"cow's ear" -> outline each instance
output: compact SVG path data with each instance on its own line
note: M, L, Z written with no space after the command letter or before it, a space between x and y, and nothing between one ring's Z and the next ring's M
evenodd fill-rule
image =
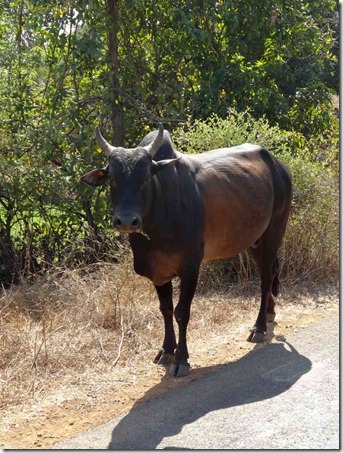
M105 167L105 169L99 169L93 170L84 175L80 178L81 181L91 186L98 186L103 184L106 182L108 175L108 171Z
M159 161L152 161L152 175L153 175L171 165L174 165L182 158L180 157L173 159L167 159Z

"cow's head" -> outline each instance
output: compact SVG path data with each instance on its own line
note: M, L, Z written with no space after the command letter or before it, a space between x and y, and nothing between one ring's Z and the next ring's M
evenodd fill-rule
M81 177L81 180L91 186L98 186L104 184L108 179L110 184L111 198L113 213L113 225L119 232L129 233L142 232L142 216L148 200L153 176L168 166L176 163L180 158L155 161L153 159L161 144L163 139L163 127L160 122L158 132L152 143L144 147L140 146L132 149L111 146L103 137L97 127L95 133L96 139L99 146L108 158L109 162L105 168L93 170Z

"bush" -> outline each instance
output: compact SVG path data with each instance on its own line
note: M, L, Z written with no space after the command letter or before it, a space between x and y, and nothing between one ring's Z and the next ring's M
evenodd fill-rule
M282 130L277 126L270 126L268 122L264 117L256 119L248 112L244 112L238 113L236 110L230 109L227 118L223 119L213 114L207 121L195 120L192 124L190 121L186 124L173 131L173 140L178 150L187 153L199 153L216 148L234 146L246 142L259 144L264 146L275 155L279 155L284 152L288 151L295 154L297 149L305 146L305 139L300 133Z
M336 280L338 276L338 248L339 228L338 205L339 201L338 186L338 181L332 173L324 168L318 163L313 163L300 156L291 156L285 152L280 158L288 165L292 173L293 185L293 204L288 228L282 252L284 265L287 277L293 280L307 278L315 279Z

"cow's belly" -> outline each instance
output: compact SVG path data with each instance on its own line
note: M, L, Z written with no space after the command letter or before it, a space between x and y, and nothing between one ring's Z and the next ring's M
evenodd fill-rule
M272 209L271 203L265 203L249 211L245 210L239 210L225 209L223 206L221 211L217 211L216 216L207 216L204 238L204 260L210 260L227 258L236 255L254 244L261 236L267 228L270 221Z
M259 227L261 228L253 228L247 235L247 232L241 237L234 234L230 231L221 231L213 230L212 234L209 233L205 239L204 244L204 255L203 259L207 261L211 260L228 258L234 256L253 245L261 236L267 227L269 222L267 221Z

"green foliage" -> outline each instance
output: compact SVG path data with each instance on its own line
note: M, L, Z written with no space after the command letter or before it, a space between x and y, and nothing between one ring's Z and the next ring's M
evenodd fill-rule
M123 77L122 83L124 95L129 97L136 112L142 103L148 108L143 111L143 118L152 119L157 116L176 119L188 117L206 119L212 112L225 117L230 106L240 111L249 108L255 117L266 116L272 124L278 124L287 129L295 127L301 132L308 134L319 131L314 126L309 128L306 115L303 119L300 112L307 110L318 120L330 97L330 90L337 65L337 53L335 49L338 12L336 1L326 0L320 4L303 0L279 0L271 4L258 1L238 2L224 0L219 2L208 1L164 2L162 9L158 2L129 2L122 7L121 39L124 44L121 52L129 58L123 58L121 70Z
M339 229L339 199L338 180L332 173L324 169L322 165L310 162L301 156L291 156L286 153L281 157L291 170L293 183L293 207L290 222L285 240L284 255L284 264L288 274L293 280L307 277L337 281L338 277Z
M282 155L286 152L294 157L300 156L310 162L318 162L318 168L322 167L336 175L338 171L339 133L337 118L331 113L331 122L332 128L322 135L312 137L308 140L301 132L284 130L277 125L271 126L266 117L254 118L250 112L238 112L233 109L229 109L227 117L223 118L213 115L205 121L199 120L192 121L190 117L187 122L173 131L173 139L178 150L188 153L197 153L216 148L232 146L245 142L256 143L264 146L275 155Z
M173 139L176 145L177 149L187 153L200 153L212 149L232 146L246 142L253 143L258 143L277 155L281 154L283 151L290 150L295 154L298 149L305 145L305 139L300 133L281 130L279 126L271 126L264 117L256 119L248 112L238 112L234 109L230 109L227 117L223 118L213 115L205 121L201 120L189 121L184 125L173 131Z

